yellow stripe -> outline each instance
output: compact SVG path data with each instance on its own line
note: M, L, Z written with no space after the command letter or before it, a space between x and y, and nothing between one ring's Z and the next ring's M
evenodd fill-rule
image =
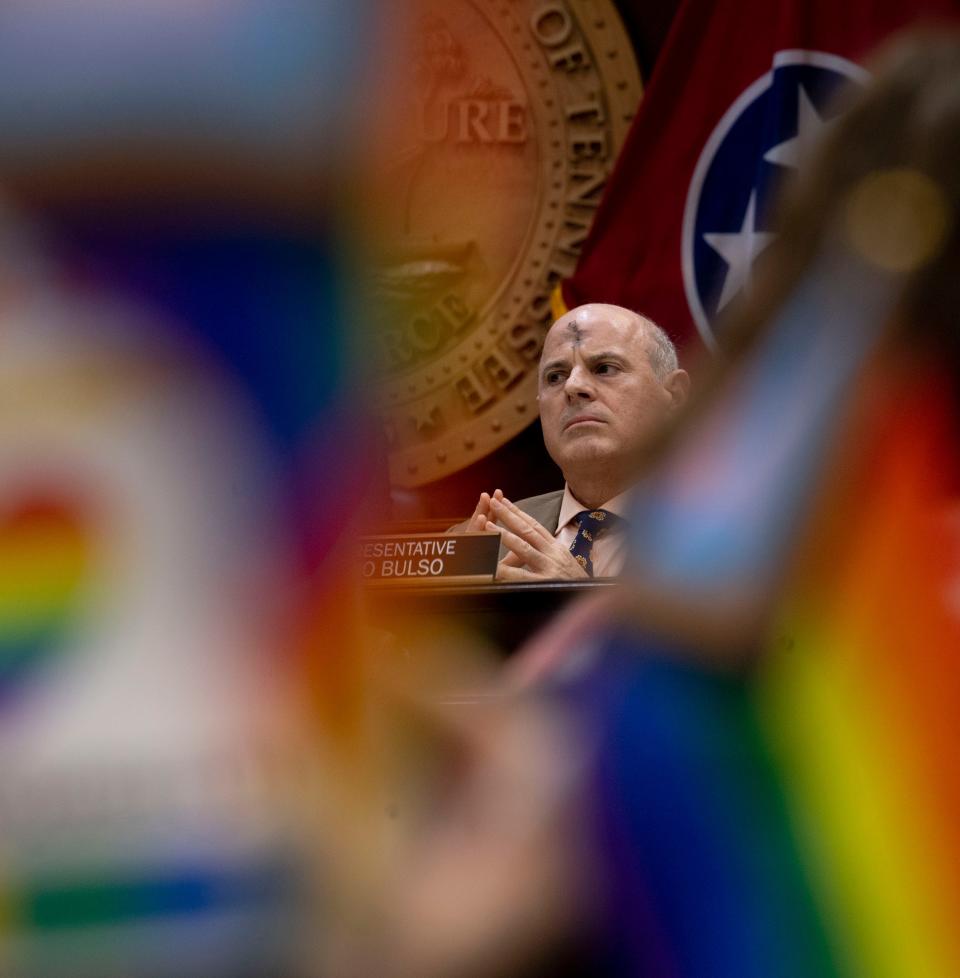
M877 711L871 713L863 677L845 669L841 642L829 648L821 637L799 640L794 632L795 648L772 663L761 687L761 708L771 741L782 762L802 845L808 850L828 929L833 929L841 956L847 956L851 974L876 978L953 978L960 973L951 939L937 927L941 912L931 874L924 873L924 848L930 843L910 809L912 798L897 784L895 731L885 727Z
M77 534L50 534L12 541L0 541L0 630L28 628L50 614L60 613L72 603L85 576L89 561L88 548Z
M562 290L562 284L558 283L554 288L550 296L551 313L554 320L558 319L569 311L564 301Z
M7 964L5 952L8 946L7 942L17 925L13 893L13 889L10 884L10 879L0 870L0 973L8 974Z

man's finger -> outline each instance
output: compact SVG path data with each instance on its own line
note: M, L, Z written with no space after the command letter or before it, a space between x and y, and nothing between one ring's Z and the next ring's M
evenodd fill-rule
M533 527L523 521L517 520L510 514L502 509L495 508L493 516L498 519L498 525L502 534L510 534L516 539L522 540L533 552L541 552L547 544ZM503 536L503 542L509 546L507 537ZM526 549L521 553L526 554Z
M481 492L478 502L475 508L473 516L475 517L483 513L489 512L491 498L489 494L485 492Z
M481 512L473 516L467 524L467 532L484 532L485 530L488 519L488 514Z
M516 567L506 564L506 558L498 563L496 578L499 581L512 582L521 582L539 580L541 579L540 575L535 574L523 567Z
M490 515L490 507L491 497L484 491L480 496L476 507L467 524L467 532L481 532L485 531L485 525Z
M504 527L500 527L488 521L487 529L491 531L499 531L501 535L501 543L518 556L522 562L535 570L541 566L543 561L543 555L534 547L519 535Z
M500 523L538 549L554 538L534 518L524 513L511 504L507 505L506 499L491 503L492 514Z
M517 521L521 521L526 525L532 528L538 535L547 540L553 540L554 536L538 521L533 517L519 509L515 504L504 496L495 502L494 506L499 506L498 515L505 513L511 514Z

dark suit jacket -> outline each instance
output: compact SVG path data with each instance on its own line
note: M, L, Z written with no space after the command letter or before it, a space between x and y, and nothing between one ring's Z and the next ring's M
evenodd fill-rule
M535 519L552 534L556 534L564 493L564 489L559 490L520 500L516 503L517 507Z

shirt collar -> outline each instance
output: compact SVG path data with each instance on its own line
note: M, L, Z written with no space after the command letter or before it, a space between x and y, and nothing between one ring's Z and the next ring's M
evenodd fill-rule
M568 485L565 486L558 522L558 531L568 524L577 514L587 509L571 492ZM626 518L629 514L629 492L625 492L615 496L602 504L600 508L604 509L622 518Z

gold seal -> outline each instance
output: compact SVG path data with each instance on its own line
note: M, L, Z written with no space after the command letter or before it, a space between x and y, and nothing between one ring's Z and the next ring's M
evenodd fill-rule
M391 482L412 488L451 474L497 449L536 417L537 366L544 335L551 322L551 294L562 279L571 276L614 161L634 115L641 93L639 74L629 41L611 0L419 0L399 47L397 79L386 73L378 156L386 165L364 197L381 246L375 264L376 331L384 368L376 396L390 447Z

